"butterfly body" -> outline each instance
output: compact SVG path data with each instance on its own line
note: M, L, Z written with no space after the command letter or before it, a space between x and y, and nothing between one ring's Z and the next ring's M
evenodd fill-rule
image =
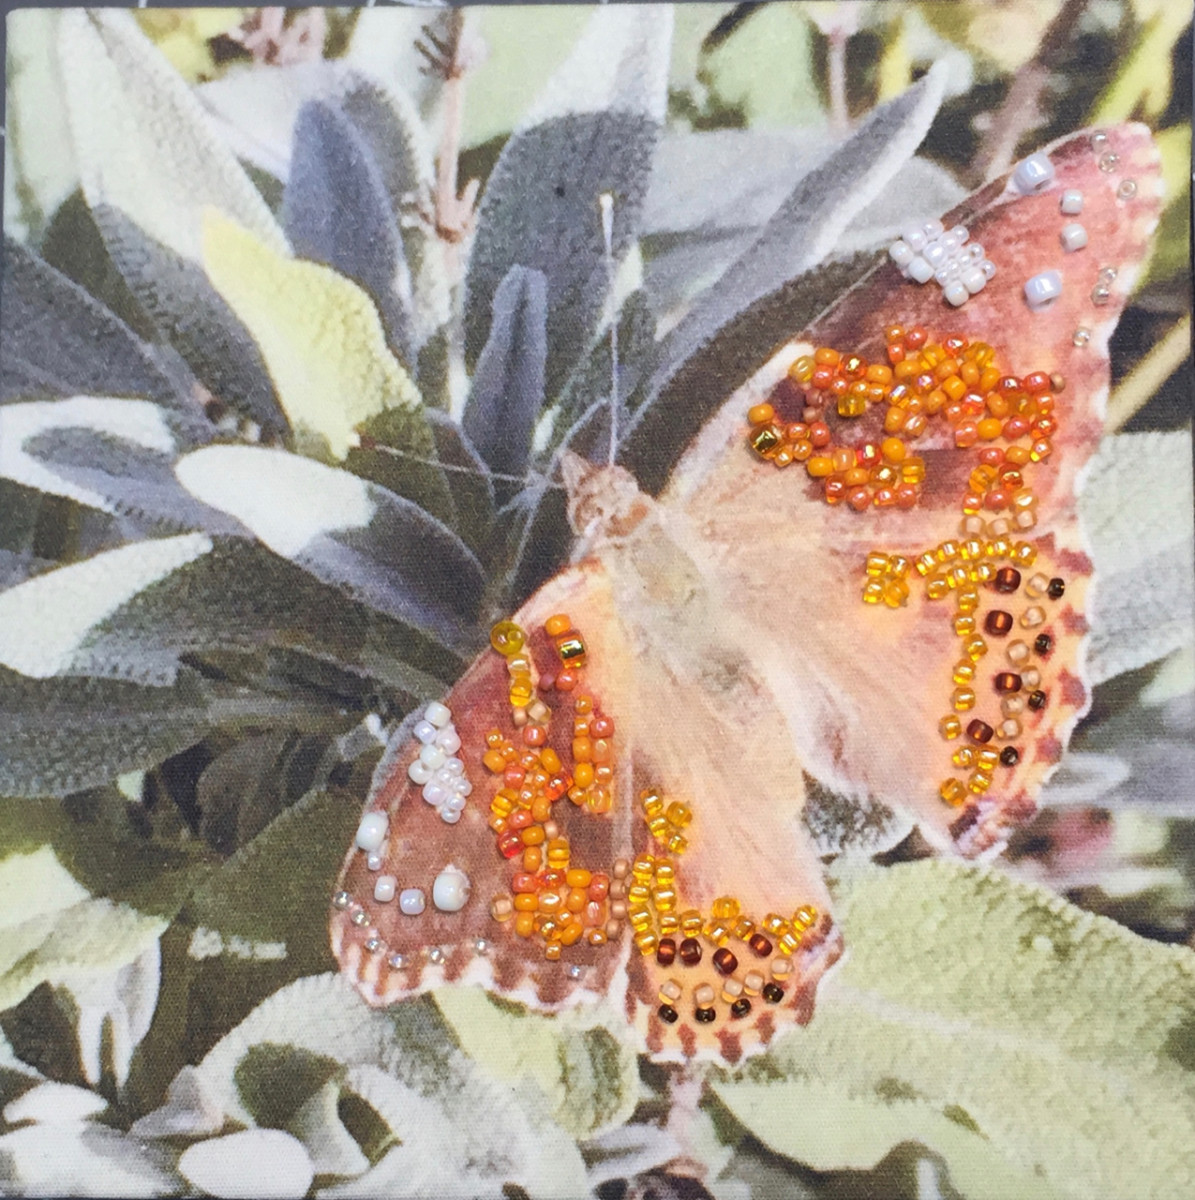
M374 876L361 849L350 849L334 905L332 949L369 1002L383 1005L446 983L474 983L547 1012L600 996L615 1000L653 1058L715 1057L732 1062L764 1046L780 1028L810 1020L818 980L843 952L818 859L800 821L806 771L835 792L906 811L937 846L974 856L997 846L1028 813L1089 699L1082 675L1089 566L1074 504L1084 465L1099 438L1108 385L1107 342L1157 218L1157 155L1145 130L1131 125L1047 147L1056 179L1032 195L998 179L944 219L965 222L1000 266L990 285L957 310L882 264L733 393L694 439L659 498L644 496L624 470L564 463L582 557L534 595L512 619L527 634L526 657L483 654L448 696L473 794L459 822L446 826L407 775L419 746L394 747L366 808L385 815L388 839L378 861L405 886L461 862L473 888L463 910L404 915L371 900ZM929 425L915 442L925 472L915 506L825 504L823 482L797 465L777 471L746 446L745 415L766 401L792 423L804 417L792 370L815 347L842 346L877 362L904 352L889 325L930 330L959 361L998 362L1053 443L1023 469L1032 491L1033 520L1014 527L1011 513L967 517L959 502L983 459L943 422ZM524 767L533 776L545 748L562 774L536 835L594 883L569 891L522 839L532 819L511 811ZM1082 188L1091 251L1071 255L1059 241L1058 191ZM1027 311L1023 285L1029 272L1057 268L1064 290L1047 310ZM590 723L601 720L606 792L595 808L575 779L590 778ZM882 404L839 426L854 444L884 437ZM561 657L560 619L584 638L585 665L575 672ZM901 595L892 604L865 604L873 566ZM561 943L559 908L568 897L585 923ZM525 741L538 702L545 733ZM513 699L525 671L536 700Z

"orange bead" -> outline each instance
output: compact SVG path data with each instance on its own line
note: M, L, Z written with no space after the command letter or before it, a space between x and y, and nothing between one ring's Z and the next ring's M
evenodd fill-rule
M907 451L906 445L901 439L894 437L885 438L881 445L881 450L884 458L887 462L898 463L906 457Z
M811 456L805 464L809 475L815 478L820 478L828 476L833 472L834 466L832 458L824 455Z
M525 871L529 873L535 873L541 869L543 856L540 846L527 846L523 852L523 866Z
M531 936L534 931L534 913L520 911L515 919L514 926L515 933L519 936L526 938Z
M999 418L992 416L980 420L977 425L977 432L980 439L986 441L990 441L1000 436L1003 428L1003 423Z
M483 757L482 761L486 768L491 772L495 774L501 774L505 772L507 765L506 759L502 753L495 749L490 749Z
M567 632L571 629L571 620L567 614L559 613L551 616L545 621L544 626L545 632L550 636L554 637L559 636Z
M571 888L567 894L566 907L569 911L576 913L581 913L588 901L587 893L584 888Z
M814 360L816 364L823 365L827 365L832 366L837 365L841 357L838 351L832 348L823 346L815 349Z
M893 374L891 367L876 363L866 369L865 379L870 382L886 385L892 382Z

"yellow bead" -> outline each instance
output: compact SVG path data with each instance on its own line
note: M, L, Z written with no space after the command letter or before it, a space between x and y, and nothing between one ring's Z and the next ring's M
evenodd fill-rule
M630 870L635 879L641 881L649 881L654 874L656 861L653 855L640 855L631 864Z
M515 708L525 708L530 702L534 694L534 689L530 676L518 675L511 678L509 693L509 703Z
M562 956L562 948L559 942L553 941L545 945L544 952L545 958L550 961L558 961Z
M949 778L940 784L939 793L942 799L948 804L955 806L961 805L966 798L967 790L964 784L958 778Z
M813 905L803 905L794 911L791 920L791 924L794 929L802 931L812 926L817 919L818 911Z
M883 599L886 606L894 609L904 606L907 602L909 595L909 587L901 580L891 580L883 586Z
M900 473L902 482L916 485L924 482L926 475L926 469L924 459L918 456L906 458L900 465Z
M925 552L917 557L914 563L914 566L918 573L924 577L936 570L938 563L936 556L933 552Z
M798 383L804 384L810 381L816 366L814 358L808 355L804 355L797 358L789 370L789 375Z
M1017 563L1021 566L1026 567L1032 566L1037 557L1037 551L1036 547L1029 543L1021 542L1015 545L1012 556Z
M910 567L910 562L908 558L902 555L897 554L889 557L888 568L888 573L895 578L902 579L906 578Z
M736 918L740 912L740 905L737 899L729 896L723 896L714 900L711 907L713 917L720 920L730 920Z
M669 838L666 844L669 851L675 854L682 854L688 847L688 839L683 835L679 834L675 834Z
M977 625L976 618L972 615L960 615L955 618L953 625L955 634L964 637L968 637L976 632Z
M628 913L628 922L634 930L640 932L653 928L654 924L651 914L645 909L635 909Z
M644 814L649 818L662 815L664 808L664 802L659 793L653 790L646 790L640 794L640 801Z
M957 767L968 770L974 768L976 761L976 754L974 749L969 746L962 746L953 753L952 758L952 763Z
M653 837L660 841L665 841L668 837L670 833L671 827L666 817L661 815L654 817L647 821L647 826Z
M732 931L732 936L739 940L744 941L748 940L755 931L755 924L750 918L744 917L740 917L734 924Z
M951 589L950 585L945 577L937 576L929 580L927 587L927 595L930 600L939 600L945 598L949 593Z
M676 890L668 886L654 889L652 896L653 905L658 912L670 912L675 908L677 897Z
M652 889L644 883L636 882L629 887L627 893L628 902L633 906L646 906L650 900L652 895Z
M558 637L568 632L571 627L571 619L566 613L557 613L548 617L544 623L544 630L551 637Z
M946 563L954 560L959 554L959 545L956 541L948 540L939 544L934 555L940 563Z
M989 583L995 578L997 568L994 563L984 561L977 564L974 573L974 582Z
M837 412L840 417L847 418L853 418L863 415L867 408L865 394L859 394L849 390L840 395L837 399Z
M731 933L731 928L728 923L714 920L706 924L704 932L707 939L718 946L724 946L729 940Z
M952 740L958 738L962 732L962 727L961 722L957 716L952 714L942 718L939 724L939 731L942 737L947 740Z
M977 752L976 757L976 768L986 773L991 773L999 763L999 752L993 748L989 747L984 747Z
M651 931L644 930L636 934L635 939L635 943L640 952L644 956L654 954L658 946L658 939L655 933Z
M695 936L700 933L703 922L700 912L691 909L683 912L679 915L679 919L682 932L687 936Z
M864 603L871 604L878 604L884 598L884 585L878 580L869 580L863 589L862 596Z
M952 705L956 712L965 712L971 710L976 702L976 695L974 689L967 687L959 687L954 690L952 697Z
M800 947L801 941L801 937L792 931L788 931L779 936L776 943L776 949L781 953L787 956L791 955Z
M889 555L878 552L872 552L867 555L865 563L865 572L870 577L878 577L887 573L889 569Z
M691 810L684 804L674 801L668 807L666 811L667 820L674 826L683 829L693 820Z
M767 913L761 923L762 928L768 933L773 935L777 935L787 929L788 925L787 921L781 915L774 913Z
M960 549L961 554L964 560L979 560L984 556L985 550L985 546L983 542L978 539L972 538L968 538L962 542Z
M985 793L990 788L992 781L991 775L977 770L970 775L967 782L967 786L968 790L977 795Z
M657 886L671 886L675 880L675 869L672 863L666 860L657 862L655 873L655 878Z
M525 644L525 633L518 625L510 621L503 621L495 624L490 631L490 641L493 648L501 654L507 657L517 654Z
M979 599L978 592L973 588L967 588L956 591L956 605L959 613L965 614L973 612L978 607Z
M980 635L967 640L963 647L965 655L973 661L977 661L987 653L988 648L985 640Z
M958 685L969 685L973 683L975 676L975 665L969 660L962 660L954 665L952 676L953 682Z
M660 914L658 919L659 931L661 936L674 936L680 932L680 923L676 914L671 912Z

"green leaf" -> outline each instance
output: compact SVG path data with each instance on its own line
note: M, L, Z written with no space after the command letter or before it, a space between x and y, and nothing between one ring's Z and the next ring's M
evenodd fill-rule
M29 853L15 853L0 861L0 1010L12 1007L45 981L56 985L87 984L98 974L115 971L136 959L160 937L167 923L163 918L143 914L129 906L90 896L63 867L51 848L45 846Z
M900 1142L916 1139L945 1158L954 1183L967 1197L1092 1196L1189 1196L1195 1180L1195 961L1189 950L1147 942L1112 922L1083 912L1044 890L1021 884L991 870L931 860L884 870L870 868L847 887L841 914L851 956L821 988L817 1015L808 1028L784 1037L767 1057L712 1085L721 1102L766 1145L817 1170L872 1167Z
M548 1017L502 1001L474 987L447 987L435 992L435 1001L468 1056L497 1078L515 1083L530 1079L542 1092L555 1121L577 1138L587 1138L627 1121L640 1097L637 1057L633 1049L595 1021L594 1015L568 1012Z
M211 211L205 223L204 262L211 281L252 334L263 355L285 411L292 424L325 441L334 459L342 460L353 442L356 425L385 410L397 409L409 416L405 449L426 458L435 458L434 442L422 412L422 399L412 381L386 346L385 334L375 306L362 288L323 265L287 259L245 229Z

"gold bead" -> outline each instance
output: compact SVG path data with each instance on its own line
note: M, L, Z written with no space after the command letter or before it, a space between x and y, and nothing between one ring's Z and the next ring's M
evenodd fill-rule
M961 722L957 716L952 714L942 718L939 724L939 731L942 737L947 740L952 740L959 737L962 731L962 727Z
M946 803L956 807L962 804L966 797L966 786L958 779L953 777L943 781L939 789L940 796Z
M971 710L976 704L976 694L973 688L967 687L959 687L954 690L952 697L952 705L956 712L965 712Z
M714 900L711 909L713 917L722 920L732 920L740 914L740 904L736 898L729 896L723 896Z

